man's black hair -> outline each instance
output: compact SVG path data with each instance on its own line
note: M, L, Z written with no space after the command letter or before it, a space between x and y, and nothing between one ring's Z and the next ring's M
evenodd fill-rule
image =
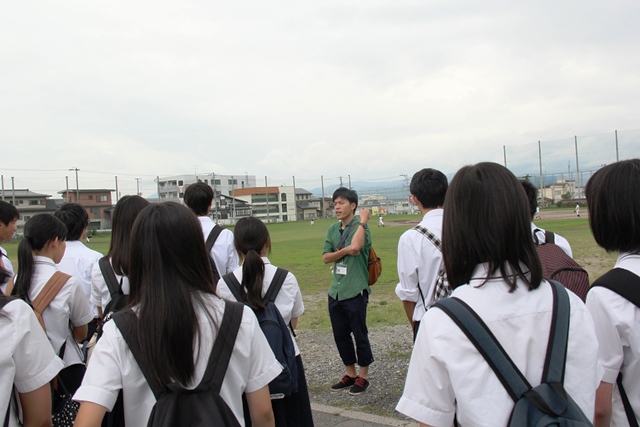
M16 207L10 203L0 200L0 221L7 226L8 226L11 221L19 219L19 213Z
M597 171L588 181L586 187L586 195L589 212L589 221L592 232L598 245L608 251L627 252L640 252L640 159L632 159L614 163L606 166Z
M530 215L533 220L538 204L537 202L538 190L529 180L523 180L519 180L525 192L529 203L530 211Z
M184 193L184 202L197 216L204 216L208 215L209 209L210 206L214 197L213 189L208 185L202 182L198 182L193 184L188 185Z
M333 203L338 198L342 198L346 200L350 203L355 203L354 214L358 204L358 198L357 194L354 190L343 187L339 187L334 191L332 199Z
M419 200L422 206L427 209L437 208L443 206L448 186L448 181L446 177L441 171L429 168L425 168L415 173L411 179L410 188L410 193Z
M84 207L77 203L64 203L58 210L54 212L54 216L63 222L67 228L68 232L67 237L67 241L75 241L80 239L84 230L85 230L89 223L89 217Z

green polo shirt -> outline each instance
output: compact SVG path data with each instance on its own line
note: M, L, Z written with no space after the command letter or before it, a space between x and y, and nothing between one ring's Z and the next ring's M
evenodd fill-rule
M357 256L347 256L334 263L334 267L332 275L332 281L328 292L331 297L337 300L344 300L352 298L356 296L365 290L370 294L371 290L368 284L369 275L368 272L368 256L371 245L371 240L370 229L366 230L364 247ZM323 254L337 251L342 236L341 227L341 222L337 222L329 227L323 249ZM360 222L359 217L355 217L345 228L350 233L342 247L349 246ZM343 263L347 265L347 275L342 275L336 274L336 264Z

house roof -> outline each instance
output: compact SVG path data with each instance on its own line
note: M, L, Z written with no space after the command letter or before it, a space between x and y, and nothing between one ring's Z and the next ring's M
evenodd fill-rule
M47 197L51 197L51 195L44 194L33 192L28 189L14 189L16 190L8 189L4 189L4 199L10 199L15 195L16 198L22 198Z
M75 192L84 193L99 193L110 192L114 192L117 190L113 189L80 189L78 190L69 188L68 192L70 193L77 193ZM68 190L62 190L57 193L59 194L63 194L67 193L67 191Z
M316 210L317 208L317 206L313 204L308 201L297 201L296 204L297 208L304 209L312 209Z
M312 194L312 193L302 188L297 188L295 189L295 193L296 195L301 194L299 195L308 194Z
M250 187L248 188L236 189L231 192L233 196L237 197L240 196L250 195L267 194L280 194L279 187Z

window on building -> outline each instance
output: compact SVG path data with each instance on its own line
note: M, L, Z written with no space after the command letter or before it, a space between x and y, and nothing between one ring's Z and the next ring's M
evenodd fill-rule
M88 195L88 199L91 200L93 200L93 195Z
M214 181L214 185L221 185L221 180L219 179L215 179Z
M284 202L281 206L281 212L287 212L287 204L285 203Z
M281 201L287 201L286 193L282 193L281 196Z
M182 192L179 193L179 197L181 200L184 196L184 193Z
M288 221L288 217L287 215L283 215L282 218L283 221L286 222Z
M24 202L23 200L19 200L18 203L19 204L21 205L25 203Z
M205 184L209 184L209 183L208 179L205 179L204 182Z
M30 200L29 203L29 205L40 205L41 203L41 201L39 200Z
M177 185L179 186L183 186L183 180L179 180Z
M108 200L108 196L104 195L100 195L102 196L99 196L99 201L102 202L107 202Z

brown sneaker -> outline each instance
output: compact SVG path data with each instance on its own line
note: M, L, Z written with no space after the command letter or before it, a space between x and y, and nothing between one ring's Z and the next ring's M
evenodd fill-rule
M356 396L361 394L367 390L370 384L368 380L364 378L358 376L355 380L354 384L351 388L349 392L350 395Z
M341 391L345 389L354 385L359 377L354 378L347 375L344 375L341 380L337 383L331 386L331 391Z

